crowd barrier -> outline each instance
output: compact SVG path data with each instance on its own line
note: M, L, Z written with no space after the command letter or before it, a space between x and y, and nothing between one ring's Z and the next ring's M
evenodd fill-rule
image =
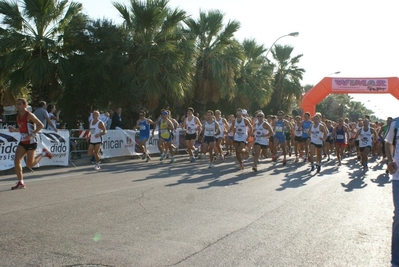
M41 153L43 148L47 148L53 155L53 159L43 158L40 162L40 166L47 166L51 165L60 166L68 166L71 160L80 158L82 154L87 153L88 144L87 142L88 130L81 130L75 129L70 131L66 130L60 130L57 132L46 130L42 130L38 135L38 147L35 154ZM141 155L140 150L138 145L139 131L129 130L108 130L106 135L103 136L102 153L102 158L107 159L115 157ZM20 138L20 133L12 133L5 129L0 129L0 170L6 170L14 167L14 157ZM185 133L180 128L174 132L173 143L179 151L185 151ZM158 146L158 132L155 131L154 136L147 139L147 149L150 155L159 153ZM24 161L21 165L25 166Z

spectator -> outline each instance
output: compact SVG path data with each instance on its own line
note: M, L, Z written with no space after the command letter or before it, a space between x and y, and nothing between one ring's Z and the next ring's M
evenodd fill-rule
M109 130L111 126L112 122L112 120L111 116L109 112L105 112L105 116L109 117L108 118L108 119L105 124L107 130Z
M113 114L112 118L112 122L110 128L111 130L116 129L123 129L124 124L122 114L122 108L117 108L115 113Z
M55 105L51 104L50 103L47 107L47 111L49 115L50 119L52 123L52 124L56 126L59 121L59 115L60 111L57 111ZM47 123L46 128L46 129L51 130L55 130L52 126Z
M52 127L57 133L58 131L58 130L51 120L49 115L46 109L47 105L48 104L44 101L40 101L42 102L39 102L39 107L35 110L34 115L41 121L43 125L48 125Z

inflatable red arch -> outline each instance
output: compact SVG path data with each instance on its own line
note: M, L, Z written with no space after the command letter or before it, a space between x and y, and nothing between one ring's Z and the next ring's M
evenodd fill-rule
M389 93L399 100L399 77L377 78L337 78L325 77L315 86L303 95L301 105L302 113L309 112L313 116L316 111L316 105L330 94L385 94Z

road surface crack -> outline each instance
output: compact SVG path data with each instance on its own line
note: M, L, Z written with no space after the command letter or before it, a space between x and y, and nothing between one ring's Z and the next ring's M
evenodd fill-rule
M140 197L133 200L133 202L134 202L140 206L143 210L147 211L146 207L143 206L140 202L140 200L144 199L145 195L145 194L154 189L155 188L150 188L150 189L143 191Z

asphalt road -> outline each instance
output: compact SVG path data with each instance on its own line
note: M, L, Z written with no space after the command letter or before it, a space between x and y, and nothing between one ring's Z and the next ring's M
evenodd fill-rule
M391 184L381 165L374 160L367 175L362 174L360 167L353 158L343 160L345 164L338 169L333 161L324 165L321 174L310 174L308 164L289 162L285 168L279 161L276 165L267 159L260 165L258 173L252 172L249 163L244 171L235 171L233 158L208 170L207 161L203 159L191 164L181 154L173 165L156 159L149 163L138 160L126 160L103 164L101 171L95 172L91 166L41 168L32 173L25 170L26 190L9 191L16 181L15 174L0 175L0 266L85 266L91 264L99 266L230 266L370 266L374 267L389 266L391 226L393 212Z

